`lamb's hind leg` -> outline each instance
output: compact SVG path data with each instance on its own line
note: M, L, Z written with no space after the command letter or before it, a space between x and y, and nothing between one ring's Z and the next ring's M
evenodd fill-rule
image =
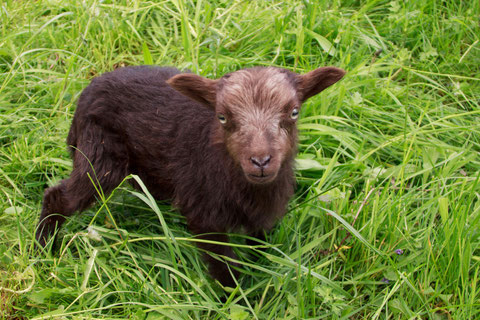
M45 191L42 210L36 232L36 239L40 245L44 246L55 230L61 226L67 217L78 211L83 211L94 202L97 191L101 189L106 196L118 185L127 174L128 161L125 146L117 140L114 135L109 135L97 126L92 125L84 130L84 134L74 153L73 170L69 178L62 181L59 185L49 188Z
M65 216L69 216L73 212L67 212L65 204L65 193L66 181L64 180L59 185L45 189L43 200L43 205L36 231L36 239L41 246L45 246L48 240L55 230L62 225L65 220Z

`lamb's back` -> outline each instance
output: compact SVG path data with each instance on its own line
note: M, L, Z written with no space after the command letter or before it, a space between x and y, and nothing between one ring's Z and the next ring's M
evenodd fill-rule
M68 139L68 145L77 146L83 130L93 124L101 127L103 132L107 133L113 138L121 141L128 151L130 172L139 175L153 193L160 198L170 197L174 188L172 180L179 161L185 165L192 161L187 158L192 154L204 153L203 148L208 145L210 123L214 116L213 111L179 93L166 84L166 80L181 72L176 69L145 66L120 68L94 79L81 94Z

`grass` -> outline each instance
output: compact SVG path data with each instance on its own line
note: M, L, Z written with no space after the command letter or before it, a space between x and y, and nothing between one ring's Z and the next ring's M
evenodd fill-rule
M4 319L239 319L480 319L480 117L480 34L478 1L249 1L59 1L55 0L25 1L4 0L0 6L0 318ZM305 104L299 122L301 132L297 171L298 188L284 219L268 234L265 251L245 245L241 235L233 236L242 267L238 288L226 291L205 275L205 266L181 215L167 204L153 201L147 190L135 192L125 182L108 198L82 215L75 216L62 228L57 252L34 253L33 238L44 188L68 176L72 164L64 143L79 94L93 77L121 66L146 64L186 67L212 79L232 70L257 65L275 65L302 73L324 65L336 65L349 71L342 81Z

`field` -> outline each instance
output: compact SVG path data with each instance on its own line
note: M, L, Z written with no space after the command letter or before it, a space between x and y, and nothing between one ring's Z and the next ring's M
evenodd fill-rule
M143 1L5 0L0 3L0 319L376 319L480 319L480 1L416 1L340 0L244 1L208 0ZM70 218L58 236L56 251L35 251L34 236L44 189L67 177L72 167L65 141L80 92L96 76L122 66L143 64L174 66L212 78L249 66L278 66L302 73L330 64L348 70L343 80L303 104L299 121L300 137L296 175L298 187L285 218L269 232L264 246L247 246L243 235L232 235L242 268L237 288L223 288L205 274L205 266L182 216L167 203L153 201L148 191L136 192L126 180L108 197L81 215Z

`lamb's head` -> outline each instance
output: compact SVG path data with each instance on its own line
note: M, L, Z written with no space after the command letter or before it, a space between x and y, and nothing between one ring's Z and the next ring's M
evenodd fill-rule
M167 81L170 86L185 95L205 105L215 111L216 117L214 124L214 143L224 143L230 155L243 171L247 180L255 184L265 184L274 181L282 165L294 156L296 149L297 132L296 123L302 103L307 99L317 94L342 78L345 73L342 69L331 67L320 68L303 75L299 75L284 69L269 67L258 67L250 69L244 69L228 74L217 80L212 80L188 73L176 75Z

